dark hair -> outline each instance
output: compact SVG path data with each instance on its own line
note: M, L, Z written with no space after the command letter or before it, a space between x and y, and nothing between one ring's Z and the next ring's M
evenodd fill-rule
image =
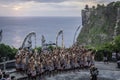
M10 76L8 72L6 75L6 79L7 78Z
M2 75L0 75L0 79L2 79Z
M6 77L6 73L4 71L3 73L3 78L5 78Z
M15 79L15 76L11 76L11 78L12 80Z

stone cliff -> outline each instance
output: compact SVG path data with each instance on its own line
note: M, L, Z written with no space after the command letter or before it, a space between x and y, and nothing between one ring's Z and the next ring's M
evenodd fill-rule
M120 1L116 1L118 2L113 2L105 6L106 5L99 5L98 3L97 7L94 7L94 6L91 8L87 7L89 6L87 4L84 10L82 10L82 24L83 26L81 31L77 39L77 41L79 44L93 46L95 47L96 46L104 44L104 43L112 41L114 38L116 36L120 34Z

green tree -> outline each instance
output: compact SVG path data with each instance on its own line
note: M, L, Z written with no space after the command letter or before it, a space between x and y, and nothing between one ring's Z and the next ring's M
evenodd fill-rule
M0 44L0 57L3 58L1 57L6 57L6 58L11 60L14 59L15 54L17 53L17 49L13 47L12 49L10 46L4 44ZM0 60L1 62L2 60L3 59Z
M120 51L120 34L119 36L115 37L114 42L114 48L118 51Z
M51 45L48 47L49 51L53 51L53 50L55 47Z
M38 47L35 49L39 52L37 53L41 53L42 49L41 47Z

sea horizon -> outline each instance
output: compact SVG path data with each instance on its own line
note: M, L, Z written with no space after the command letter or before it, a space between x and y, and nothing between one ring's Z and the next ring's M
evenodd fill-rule
M82 17L80 16L0 16L1 17L19 17L17 18L22 17L27 17L25 18L29 17L27 18L32 17L62 17L60 18L65 17Z
M80 24L81 26L81 17L76 17L70 16L72 17L65 16L67 17L62 16L64 17L52 16L24 16L26 17L22 16L23 17L19 16L3 16L1 17L0 15L0 31L2 28L3 32L3 36L2 43L4 43L8 45L13 46L17 48L18 48L22 45L23 39L24 41L25 36L31 32L36 32L37 38L36 36L37 40L37 46L41 46L41 35L44 35L46 40L46 44L47 43L51 42L49 41L54 42L55 42L56 37L55 39L57 33L58 33L59 30L63 30L64 32L64 39L65 47L69 47L72 46L73 42L74 35L75 31ZM59 41L59 46L61 46L61 37Z

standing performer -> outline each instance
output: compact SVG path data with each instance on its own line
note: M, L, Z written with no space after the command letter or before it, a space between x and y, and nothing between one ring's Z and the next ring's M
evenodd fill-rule
M91 66L90 70L90 74L91 74L90 80L97 80L97 77L99 73L98 69L94 66Z
M15 56L16 60L15 64L16 66L16 70L19 71L20 71L21 65L21 60L20 55L17 55Z

